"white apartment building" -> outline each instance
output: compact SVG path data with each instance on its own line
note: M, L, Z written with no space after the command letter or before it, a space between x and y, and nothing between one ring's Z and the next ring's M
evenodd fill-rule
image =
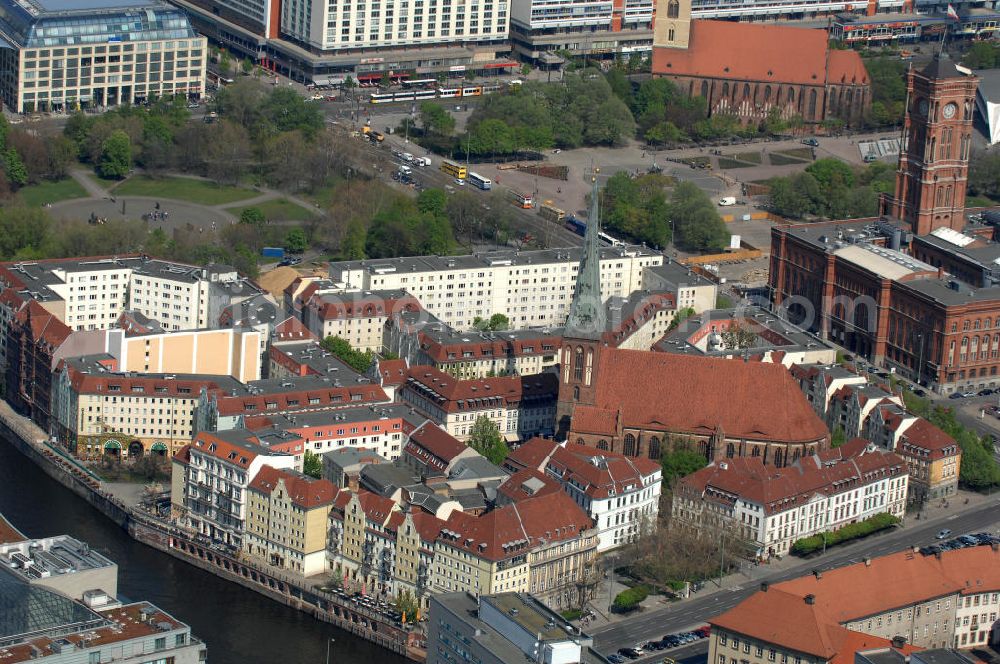
M971 588L966 590L966 594L959 596L956 601L956 615L954 623L955 636L953 645L957 648L969 648L977 646L985 646L991 643L991 639L1000 609L1000 592L996 592L996 585L992 587L980 588Z
M501 251L454 257L426 256L337 262L330 265L330 278L342 291L405 290L419 300L423 308L446 324L460 330L470 329L476 317L488 319L495 313L506 314L512 329L563 325L568 314L583 248L523 251ZM663 254L638 246L601 248L601 279L603 300L613 296L627 297L642 287L644 269L662 264Z
M568 447L557 447L545 465L544 472L560 481L565 491L593 520L598 532L598 552L605 551L627 543L641 536L644 527L652 528L657 521L662 469L659 463L642 457L633 458L614 455L606 452L590 453L578 452Z
M301 449L298 454L286 446L265 447L233 436L222 437L216 434L203 432L173 460L171 502L180 524L212 539L237 548L241 547L245 526L247 507L247 487L264 464L274 468L302 470L296 464L297 457L301 459Z
M645 270L642 283L643 289L655 292L665 291L674 295L677 309L692 308L696 314L716 308L718 288L715 283L699 272L700 268L696 266L687 266L667 258L666 260Z
M420 313L421 306L418 300L403 290L381 290L331 293L316 293L307 300L302 309L302 321L311 333L322 339L332 336L340 337L348 341L355 350L379 352L383 347L383 334L386 321L391 317L405 312Z
M33 299L73 330L98 330L113 327L123 311L132 310L157 321L164 331L189 330L217 327L224 308L260 293L258 288L243 278L231 267L217 265L198 267L141 257L101 258L9 263L0 265L0 282L16 293L21 301Z
M17 113L40 111L73 111L83 108L97 108L134 103L161 96L198 95L204 92L206 84L207 40L194 31L187 16L179 9L161 0L81 0L54 3L48 0L1 0L0 5L0 33L7 47L0 54L0 93L6 106Z
M894 453L880 450L868 441L857 439L837 449L801 459L790 467L781 469L765 465L755 458L736 458L717 462L680 480L673 499L671 515L681 523L698 528L725 528L746 541L756 543L760 557L786 554L797 540L865 520L883 512L902 517L905 511L908 482L906 461Z
M456 0L375 0L370 2L349 0L327 0L323 2L308 0L283 0L280 29L285 36L319 50L332 51L365 48L389 48L498 41L507 39L509 19L507 0L474 0L467 2Z

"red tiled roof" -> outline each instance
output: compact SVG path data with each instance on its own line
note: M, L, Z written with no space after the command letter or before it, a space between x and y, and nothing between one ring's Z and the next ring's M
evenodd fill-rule
M190 465L190 456L191 446L190 444L186 444L172 457L173 461L186 465Z
M53 348L57 348L72 334L72 330L35 300L31 299L26 306L15 314L15 320L30 331L31 339L36 342L43 341Z
M766 441L793 442L812 442L827 439L830 433L803 395L797 382L782 365L714 358L607 348L601 353L596 375L596 391L594 408L576 407L571 424L572 433L614 433L616 413L620 412L622 426L679 433L711 435L720 428L727 437Z
M897 452L905 456L919 456L927 460L935 460L950 456L960 455L961 451L956 441L941 429L924 418L920 417L904 431L897 445Z
M360 505L367 518L372 521L384 525L389 517L396 507L396 503L391 499L382 496L366 490L358 490L357 497Z
M810 575L777 584L771 588L802 597L811 594L815 596L815 606L826 614L831 621L841 624L886 611L954 593L969 594L1000 591L1000 554L987 545L942 552L941 557L925 556L906 551L871 559L870 564L860 563L824 571L820 578Z
M565 492L557 491L524 500L495 509L479 516L475 516L456 510L448 518L439 539L449 545L468 552L480 558L496 561L523 554L534 547L552 542L573 539L592 527L592 522L585 512Z
M514 407L527 397L547 397L556 398L558 391L558 377L552 373L495 377L478 379L461 380L431 366L415 366L408 370L404 389L413 391L425 398L432 399L438 407L449 413L495 408L501 399L507 407Z
M433 422L427 421L411 433L403 450L423 463L431 463L440 469L448 465L451 461L468 448L465 444L459 441Z
M405 360L399 359L391 360L379 360L378 366L382 385L396 386L404 383L406 379L407 365Z
M234 395L221 394L216 397L217 410L220 415L237 415L244 413L277 412L303 410L319 410L334 404L346 406L389 401L382 388L373 384L356 385L340 387L330 386L319 389L267 394L246 394ZM319 403L313 404L309 403L311 397L319 399ZM276 404L274 408L267 408L268 403ZM297 404L289 403L296 400Z
M552 454L560 445L551 439L536 437L527 441L511 451L504 463L505 468L515 471L526 468L542 470Z
M497 492L514 502L562 490L560 483L547 475L534 468L527 468L517 472L498 487ZM539 484L538 488L530 488L524 484L530 480L534 480L533 484Z
M691 22L689 48L654 48L652 72L662 75L692 76L740 81L823 86L828 83L852 82L852 78L859 84L867 83L867 74L858 54L853 51L835 51L836 55L828 57L828 36L825 30L768 24L742 23L717 20L696 20Z
M571 482L592 498L600 499L638 489L645 485L644 479L661 471L661 465L647 458L632 458L622 455L604 451L597 452L590 448L574 445L569 445L555 450L548 462L545 469L547 473L560 478L563 483Z
M444 344L423 332L419 332L418 339L421 350L437 364L475 359L489 359L497 357L519 357L554 354L561 343L561 337L541 334L536 338L530 339L526 338L512 339L500 337L487 339L475 338L475 333L471 333L468 341ZM465 357L469 352L471 356Z
M603 339L612 345L617 346L635 332L658 312L665 310L676 310L676 302L673 293L652 293L643 298L630 312L628 316L619 322L614 329L603 334Z
M420 535L421 540L427 542L432 542L436 540L441 530L445 525L445 521L423 511L411 512L411 518L416 529Z
M736 496L759 505L769 514L785 511L807 502L818 493L831 495L860 487L883 477L894 477L906 473L905 461L894 453L876 450L835 461L837 455L829 454L822 458L808 457L801 459L791 466L783 468L763 464L759 458L734 458L714 463L681 479L679 490L689 494L705 496L710 489L712 495ZM849 450L856 446L849 443Z
M23 541L27 539L22 533L15 528L0 514L0 544Z
M418 299L405 293L398 297L377 295L373 293L350 293L314 295L306 293L316 285L312 284L302 294L302 300L307 301L306 305L320 321L349 318L389 316L394 313L422 310Z
M264 464L250 483L248 489L270 495L277 487L279 482L283 482L284 487L293 503L304 509L309 509L332 504L338 490L332 483L324 479L317 479L292 470L278 469Z
M274 329L273 336L273 342L276 343L294 341L319 341L318 337L311 332L300 320L294 317L289 317L277 324Z
M231 443L208 432L200 432L192 443L191 448L246 469L257 456L256 452Z

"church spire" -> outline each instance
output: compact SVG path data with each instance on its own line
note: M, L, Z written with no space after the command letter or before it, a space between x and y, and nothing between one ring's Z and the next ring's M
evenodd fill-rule
M590 211L586 229L583 255L578 272L571 309L565 327L564 338L599 339L606 329L606 314L601 294L599 237L600 225L599 202L600 196L597 181L598 169L594 169Z

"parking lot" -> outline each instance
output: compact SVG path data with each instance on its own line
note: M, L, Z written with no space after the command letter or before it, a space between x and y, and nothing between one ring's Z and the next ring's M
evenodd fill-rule
M620 648L617 653L607 655L607 660L613 664L619 664L631 660L645 659L651 655L676 649L696 643L708 638L709 632L709 625L704 625L693 630L680 632L664 635L662 639L655 641L650 641L630 647ZM668 656L658 660L652 659L663 664L675 664L675 659Z

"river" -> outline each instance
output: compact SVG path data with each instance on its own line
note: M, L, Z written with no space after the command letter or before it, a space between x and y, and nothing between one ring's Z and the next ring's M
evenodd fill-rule
M192 627L194 634L208 644L208 661L213 664L324 664L328 637L335 639L330 648L330 661L340 664L377 661L381 664L403 664L406 659L242 587L228 582L133 540L121 529L74 494L53 480L4 440L0 440L0 512L17 528L31 538L68 534L88 543L117 563L119 568L119 594L131 600L148 600Z

